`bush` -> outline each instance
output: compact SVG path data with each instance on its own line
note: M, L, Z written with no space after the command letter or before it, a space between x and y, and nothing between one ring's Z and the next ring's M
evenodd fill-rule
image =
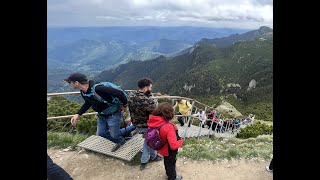
M236 137L239 138L244 139L252 137L255 138L260 135L268 134L272 134L273 132L273 126L271 125L267 125L263 123L259 122L256 123L252 125L249 125L242 129L241 130L237 135Z
M96 118L93 114L89 116L82 116L79 118L76 126L72 126L69 118L51 120L47 120L47 131L62 132L76 132L86 134L95 134L97 125ZM77 114L75 113L80 109L81 105L80 103L72 102L68 101L66 98L62 97L52 97L47 103L47 116L50 117L69 115ZM92 111L94 110L90 109L86 112L94 112Z
M97 121L96 116L92 116L94 115L90 116L84 116L79 118L77 123L76 130L79 133L92 135L96 133L97 125Z

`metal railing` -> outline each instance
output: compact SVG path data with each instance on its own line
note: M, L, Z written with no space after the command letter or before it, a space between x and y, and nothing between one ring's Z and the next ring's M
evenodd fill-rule
M188 125L189 123L193 124L194 119L198 119L198 117L193 114L192 113L195 108L195 112L196 114L198 109L195 105L195 103L201 104L201 105L205 107L205 111L208 108L212 108L212 107L198 101L191 98L190 98L179 96L157 95L160 93L153 93L151 94L155 95L150 98L157 99L171 99L173 104L175 99L183 99L187 100L192 101L191 115L175 115L175 117L184 117L184 123ZM47 97L69 95L80 94L79 90L78 92L73 92L53 93L47 93ZM47 117L47 120L62 119L70 118L74 116L75 115L66 115L64 116ZM215 122L212 122L210 127L209 128L208 137L209 137L215 132L219 134L216 134L220 137L219 133L217 131L217 126L213 131L212 126ZM96 112L92 112L90 113L85 113L81 115L83 116L95 115L98 113ZM186 128L182 136L184 138L186 137L189 128ZM199 129L198 136L201 132L202 128L201 122L199 122L199 126L198 124ZM124 90L127 92L137 91L135 90ZM230 137L235 136L231 134L227 136ZM229 129L229 124L227 124L227 129ZM219 118L217 119L220 119L220 115Z
M191 98L184 97L178 96L165 96L159 95L161 96L153 96L150 98L157 99L184 99L193 101L202 105L206 107L211 107L207 105L195 100ZM47 95L48 97L57 96L71 95L80 94L80 91L75 91L77 92L71 92L53 93L47 93ZM74 116L75 115L64 115L66 116L61 116L47 117L47 120L60 119L70 118ZM96 112L92 112L90 113L86 113L82 114L82 116L95 115L98 113ZM132 92L137 90L124 90L127 92ZM153 95L157 95L159 93L153 93ZM183 115L186 117L192 115ZM193 106L192 109L194 106L193 104Z

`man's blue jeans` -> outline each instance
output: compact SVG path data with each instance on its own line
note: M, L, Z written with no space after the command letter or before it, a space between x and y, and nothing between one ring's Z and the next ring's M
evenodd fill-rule
M149 162L150 158L152 160L156 158L157 154L157 151L150 148L146 143L146 138L144 139L143 150L141 158L141 163L145 163ZM147 128L141 128L137 127L137 131L141 134L146 134L147 130Z
M98 114L97 134L99 136L106 138L111 141L115 143L119 143L125 141L125 139L121 136L126 133L125 128L120 129L122 117L122 113L119 111L110 116L106 117L104 117Z
M120 129L121 133L123 137L131 135L129 134L136 129L136 126L132 125L131 125L129 126L128 126L125 128Z

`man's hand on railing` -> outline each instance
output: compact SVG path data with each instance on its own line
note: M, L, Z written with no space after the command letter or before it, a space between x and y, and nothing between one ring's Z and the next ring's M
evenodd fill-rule
M78 117L79 119L79 114L75 114L71 119L71 123L72 125L76 125L77 121Z

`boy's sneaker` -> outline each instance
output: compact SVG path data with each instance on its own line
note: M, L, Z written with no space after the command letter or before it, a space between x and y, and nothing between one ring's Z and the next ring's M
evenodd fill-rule
M176 178L176 180L180 180L184 178L180 175L177 175Z
M126 140L124 140L124 141L116 144L111 150L111 152L114 152L118 150L122 145L126 143Z
M268 168L270 167L268 166L266 166L266 170L269 172L272 172L273 170Z
M141 163L140 165L140 169L141 171L145 169L147 163Z
M161 161L163 160L163 157L158 155L153 159L150 161L154 162Z

